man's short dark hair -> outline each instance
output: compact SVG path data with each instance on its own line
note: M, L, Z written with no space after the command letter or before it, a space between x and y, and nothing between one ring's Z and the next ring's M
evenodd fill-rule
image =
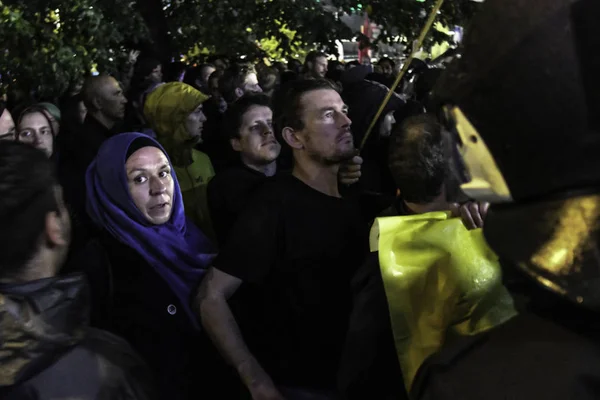
M228 108L224 116L223 129L227 136L231 139L240 137L240 131L242 124L244 114L253 106L259 106L270 107L270 99L267 95L258 93L248 93L241 97L231 105Z
M256 72L252 66L248 64L233 64L225 70L224 74L219 79L219 89L223 97L228 104L233 103L236 99L236 89L241 88L243 85L248 75Z
M2 246L0 253L0 278L7 278L18 277L26 263L35 255L40 239L44 233L47 213L53 211L58 211L58 205L54 189L57 181L53 165L43 152L27 144L16 142L5 142L0 142L0 218L2 222L0 230L0 242Z
M383 58L379 59L377 65L381 66L384 63L389 63L393 70L394 67L395 69L395 63L391 58L387 57L381 57Z
M333 83L325 79L315 79L313 80L297 80L289 82L281 91L274 102L274 111L277 129L279 133L284 127L289 127L295 130L302 130L304 127L304 122L302 119L302 111L301 99L303 95L309 92L317 90L326 89L334 90L339 92Z
M423 114L407 118L392 134L389 149L389 168L403 199L408 202L420 204L425 204L431 202L441 194L447 173L448 160L443 139L441 126L433 115Z
M305 65L310 62L311 63L315 64L314 63L318 57L319 58L322 57L327 58L327 54L317 51L312 51L308 53L305 59Z

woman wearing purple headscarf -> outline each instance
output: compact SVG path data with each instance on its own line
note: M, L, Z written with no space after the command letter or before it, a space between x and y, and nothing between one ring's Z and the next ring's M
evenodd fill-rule
M87 172L87 209L91 218L102 231L100 242L110 266L108 270L109 284L104 296L96 295L95 302L98 324L126 338L148 363L154 371L161 398L168 399L180 399L197 398L202 392L198 379L214 367L209 362L207 342L200 331L198 322L190 306L190 298L201 280L213 257L214 248L202 232L186 219L179 185L170 161L163 148L153 139L138 133L125 133L111 138L105 142ZM92 279L92 286L99 284Z

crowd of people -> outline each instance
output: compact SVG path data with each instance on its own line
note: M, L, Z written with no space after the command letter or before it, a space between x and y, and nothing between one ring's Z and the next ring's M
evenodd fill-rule
M274 400L595 398L598 386L594 283L598 278L595 248L597 195L583 189L597 184L596 176L579 180L558 172L553 179L539 178L553 156L537 156L541 163L525 174L528 150L516 150L519 143L532 147L520 134L540 137L551 132L574 165L592 165L576 158L585 150L559 138L561 124L539 128L525 117L543 115L521 92L526 85L549 85L548 79L534 79L532 60L551 61L544 50L559 44L570 50L599 40L576 35L593 30L585 16L600 9L586 0L552 0L537 9L520 0L488 1L466 36L461 55L446 68L415 62L380 114L379 110L402 64L386 57L373 66L330 61L325 53L310 52L302 66L298 61L255 63L213 55L198 65L167 64L133 51L129 71L120 76L92 75L57 99L0 106L0 399L237 399ZM593 119L593 96L566 72L558 90L539 100L553 110L558 102L586 145L595 148L581 112ZM562 71L591 71L593 60L573 57L550 67ZM512 40L499 40L496 19L513 26ZM527 237L506 230L511 223L521 224ZM527 50L515 44L529 36ZM480 37L486 37L492 46L481 48ZM582 285L582 266L590 281ZM569 27L557 34L556 23ZM566 217L579 221L574 229ZM515 110L509 98L523 106Z

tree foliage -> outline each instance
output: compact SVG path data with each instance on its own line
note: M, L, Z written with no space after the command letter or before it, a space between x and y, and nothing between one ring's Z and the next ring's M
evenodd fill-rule
M142 43L155 43L149 47L162 60L179 59L180 54L198 53L201 48L206 52L221 53L231 56L268 54L283 57L316 47L335 53L335 40L357 37L339 18L344 12L369 11L370 20L383 26L378 41L389 42L404 37L415 38L435 0L150 0L0 0L0 37L4 44L4 55L0 60L0 71L4 85L10 83L42 94L59 93L80 76L95 67L104 72L115 73L123 61L128 50L143 47ZM469 0L447 0L438 19L447 26L464 25L478 5ZM431 40L440 40L443 34L435 33Z

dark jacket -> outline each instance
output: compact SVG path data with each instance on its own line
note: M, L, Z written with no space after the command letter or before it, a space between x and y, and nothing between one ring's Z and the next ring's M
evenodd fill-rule
M431 356L420 368L411 391L411 398L420 400L471 399L484 399L495 400L564 399L583 400L600 398L600 323L597 313L586 310L538 287L527 289L526 293L530 299L526 311L492 330L472 337L466 337L449 341L438 353Z
M100 245L86 248L87 258L95 260L95 265L86 271L92 284L92 303L95 307L92 320L97 326L124 337L148 364L153 374L160 398L165 400L176 399L220 398L210 396L213 390L218 390L221 395L233 388L239 379L234 378L206 336L192 325L179 300L168 285L144 258L131 248L119 242L104 231L99 238ZM232 385L222 384L227 379L231 379Z
M76 399L81 400L137 399L142 400L154 398L147 369L141 360L123 340L106 332L87 327L88 301L87 285L82 275L72 275L64 278L51 278L22 284L0 285L0 398L7 400L47 399L58 400Z

